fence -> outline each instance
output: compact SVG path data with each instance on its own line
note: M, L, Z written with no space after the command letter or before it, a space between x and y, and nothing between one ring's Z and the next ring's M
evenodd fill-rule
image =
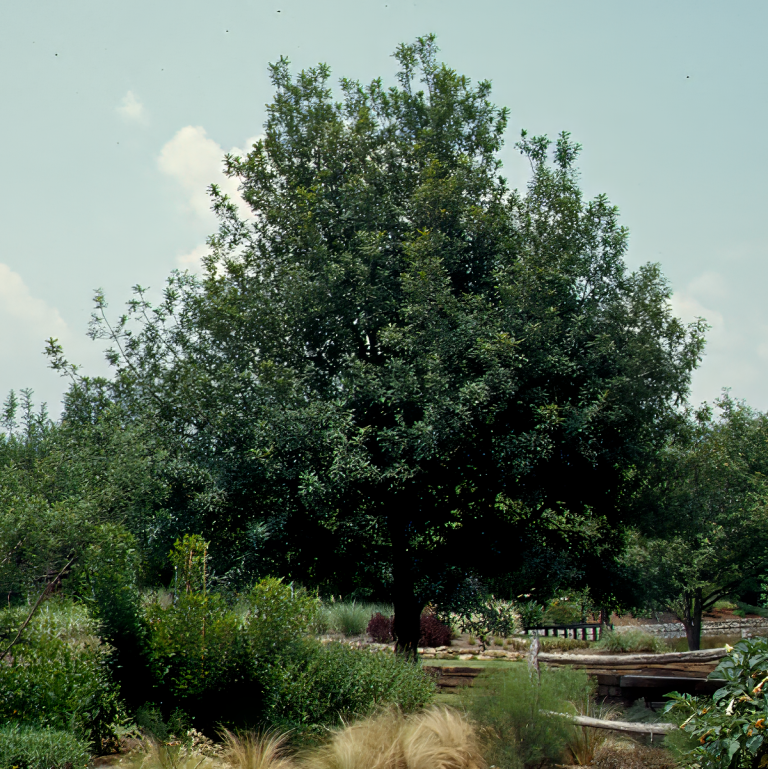
M532 632L545 636L550 636L550 634L556 637L561 636L566 638L570 638L596 641L600 639L602 625L599 623L576 623L565 625L548 625L525 628L525 633L529 634ZM611 625L607 627L614 628Z

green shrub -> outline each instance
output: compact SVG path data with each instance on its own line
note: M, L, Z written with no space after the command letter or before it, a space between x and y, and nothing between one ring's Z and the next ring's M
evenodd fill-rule
M242 675L242 670L249 670L249 656L246 635L242 631L238 616L226 604L220 595L192 593L179 596L175 604L165 608L157 601L147 607L145 617L148 627L147 649L151 668L156 684L181 700L197 698L210 692L223 690Z
M318 601L302 588L294 589L275 578L270 577L262 580L252 587L245 599L247 610L244 620L248 635L250 651L251 655L269 657L283 646L307 635L315 624L318 607Z
M177 596L175 602L167 602L158 597L145 603L146 650L158 697L167 707L179 706L195 718L198 726L208 728L219 722L235 726L252 723L258 716L260 702L255 683L262 667L270 665L275 655L307 633L314 619L318 601L302 590L294 590L277 579L268 578L259 582L243 597L237 606L230 606L221 595L196 589L195 577L184 574L183 589L189 581L190 590Z
M548 715L542 711L575 713L573 702L581 702L592 693L592 687L585 672L568 668L553 669L542 667L540 682L536 676L530 677L526 664L514 664L502 669L495 669L477 680L472 688L466 690L461 696L472 718L480 724L488 739L486 758L489 764L506 769L519 769L561 763L567 747L574 736L574 727L565 719Z
M322 644L308 640L287 649L266 671L262 681L265 692L265 717L268 722L303 733L321 732L348 719L369 714L379 706L394 705L406 713L428 705L435 693L434 681L418 665L388 652L373 652L339 643Z
M67 731L14 724L0 725L0 769L85 769L90 757L89 745L86 741Z
M540 627L544 622L544 607L533 599L517 605L517 610L519 614L522 628Z
M638 628L633 628L624 632L610 631L604 633L599 641L595 644L595 648L606 650L615 653L640 653L644 652L657 653L670 652L670 648L664 639L652 634L645 632Z
M109 669L110 650L99 639L95 622L89 618L84 607L65 599L47 601L28 625L22 640L0 666L0 719L72 731L77 736L92 742L97 751L105 741L114 738L114 726L122 713L117 691ZM0 615L0 634L8 637L20 625L29 609L25 607L3 611Z
M738 608L734 612L735 615L743 617L748 614L752 614L764 617L768 617L768 609L740 602L738 602Z
M727 599L721 599L716 602L713 606L714 609L719 610L733 610L737 608L737 603Z
M523 624L516 603L473 592L459 593L457 598L441 607L436 615L447 624L457 627L460 632L467 633L481 637L492 636L508 636L522 628Z
M544 614L544 624L561 625L575 624L582 622L582 610L580 604L570 601L554 599L548 606Z
M710 698L673 694L673 700L664 711L682 721L681 729L700 743L687 754L688 762L709 769L727 769L731 767L759 767L768 763L768 746L766 722L768 718L768 693L765 689L768 678L768 638L742 639L732 647L709 678L723 679L723 686Z

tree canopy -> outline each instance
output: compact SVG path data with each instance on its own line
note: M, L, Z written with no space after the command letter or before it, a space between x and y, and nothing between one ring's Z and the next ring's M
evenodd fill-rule
M342 79L335 93L325 64L292 75L284 58L270 69L276 92L260 139L245 157L227 156L225 163L253 214L245 219L214 184L210 191L219 222L201 280L183 272L170 276L163 303L153 307L140 287L123 318L110 324L104 297L99 295L92 335L110 340L114 379L100 385L130 418L148 423L166 445L169 498L149 528L166 550L181 532L197 532L212 540L223 578L261 569L345 591L368 589L393 597L400 648L414 649L422 604L446 593L467 574L503 575L530 569L536 549L553 541L608 570L611 539L627 520L626 500L666 440L703 347L703 324L686 326L671 313L669 287L655 264L630 273L624 261L628 235L605 195L585 202L578 184L578 147L565 132L555 141L523 134L517 147L531 161L531 179L522 193L509 188L498 159L508 114L490 102L490 82L474 83L438 61L433 36L397 48L397 86ZM70 371L60 348L51 341L53 365ZM74 387L74 396L94 384L80 379Z
M718 600L739 593L748 583L764 574L768 566L768 450L768 418L726 394L716 403L718 414L710 407L687 411L684 420L660 456L643 497L646 517L639 518L640 526L625 557L632 565L646 598L674 609L685 625L690 649L699 649L703 611L711 609Z

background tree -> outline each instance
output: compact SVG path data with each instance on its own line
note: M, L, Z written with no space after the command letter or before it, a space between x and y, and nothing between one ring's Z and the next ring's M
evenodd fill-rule
M656 467L654 481L645 499L649 516L644 523L645 536L638 532L625 557L637 570L637 578L646 595L674 609L685 626L689 648L694 651L700 647L702 615L722 598L738 594L752 580L764 573L768 564L768 417L725 395L715 404L719 414L709 407L687 412L684 424L671 438Z
M399 648L416 649L420 608L472 572L499 576L520 570L529 545L546 541L573 548L609 539L624 524L624 500L673 425L673 407L685 394L703 345L700 325L687 328L669 313L669 289L655 265L629 274L623 261L628 237L605 197L583 201L574 165L579 149L564 133L556 142L524 135L518 147L531 161L532 177L525 195L509 190L497 159L508 115L489 101L490 83L475 84L437 61L432 36L398 48L398 87L342 79L340 99L333 96L325 64L291 76L286 59L271 67L277 96L269 107L264 136L245 157L226 157L226 171L237 180L254 217L245 221L214 185L213 202L221 223L201 283L187 275L172 275L162 305L152 308L140 288L123 319L110 326L101 295L93 335L112 340L113 395L128 412L162 430L177 474L170 483L170 514L155 527L169 539L179 534L179 525L213 539L211 551L231 554L219 567L231 575L248 568L248 551L260 553L261 566L314 584L385 591L394 600ZM52 346L54 366L67 369L60 351Z

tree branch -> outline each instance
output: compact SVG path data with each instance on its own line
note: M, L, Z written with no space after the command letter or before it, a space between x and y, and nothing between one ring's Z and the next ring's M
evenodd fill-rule
M4 660L12 648L19 640L24 630L31 620L43 600L46 596L49 590L56 582L74 562L78 556L73 556L65 565L52 581L48 583L17 632L16 636L6 649L0 655L0 663Z

